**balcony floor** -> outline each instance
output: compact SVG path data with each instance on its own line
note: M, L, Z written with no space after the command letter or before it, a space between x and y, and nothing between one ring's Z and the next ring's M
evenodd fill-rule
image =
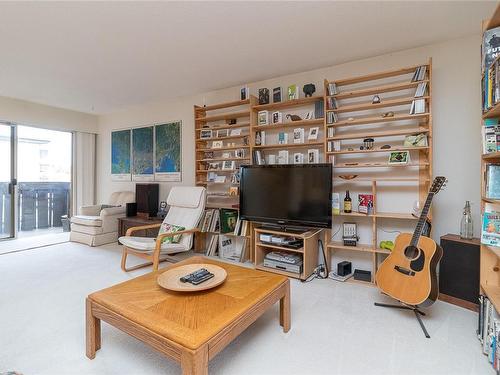
M30 249L34 249L42 247L61 243L69 241L69 232L63 232L61 227L56 228L52 227L53 228L39 229L31 231L18 231L18 237L14 239L10 239L0 240L0 254Z

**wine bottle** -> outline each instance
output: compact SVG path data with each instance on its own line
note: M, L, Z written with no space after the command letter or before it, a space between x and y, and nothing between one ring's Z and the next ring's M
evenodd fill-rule
M344 212L347 213L351 213L352 211L352 201L349 194L349 190L347 190L346 193L346 195L344 199Z

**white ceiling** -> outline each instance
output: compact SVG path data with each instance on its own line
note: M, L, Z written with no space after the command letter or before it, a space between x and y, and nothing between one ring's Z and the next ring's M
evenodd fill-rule
M0 3L0 95L91 113L107 113L150 101L197 93L312 69L455 38L480 32L480 21L493 13L496 2L309 2L134 2Z

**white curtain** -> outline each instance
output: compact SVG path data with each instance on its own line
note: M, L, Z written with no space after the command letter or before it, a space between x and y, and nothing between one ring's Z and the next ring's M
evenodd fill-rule
M84 205L91 205L95 204L96 158L96 134L80 132L74 132L73 139L73 160L72 209L72 215L77 215L79 208Z

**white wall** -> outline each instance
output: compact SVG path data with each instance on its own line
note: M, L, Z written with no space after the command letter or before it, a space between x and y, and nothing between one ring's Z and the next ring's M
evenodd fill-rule
M58 108L17 99L9 98L0 96L0 121L6 121L18 123L24 125L41 127L47 129L73 131L79 131L93 133L97 133L98 118L94 115L75 111Z
M480 62L479 49L481 41L478 35L334 66L248 84L252 94L256 94L258 88L284 86L293 83L301 85L311 82L315 83L317 90L321 91L324 78L333 79L343 78L418 64L427 62L429 57L433 57L433 115L434 137L434 175L446 175L449 180L448 189L437 196L434 206L434 239L449 232L458 233L462 208L465 200L471 200L475 225L475 234L479 235L480 163ZM174 101L152 103L99 117L97 189L99 200L105 200L113 191L133 189L134 182L112 182L110 176L110 130L180 119L183 123L182 138L183 184L191 185L195 182L194 163L194 132L193 105L212 104L225 101L239 99L239 86L202 94L180 98ZM161 183L160 198L165 199L171 184Z

